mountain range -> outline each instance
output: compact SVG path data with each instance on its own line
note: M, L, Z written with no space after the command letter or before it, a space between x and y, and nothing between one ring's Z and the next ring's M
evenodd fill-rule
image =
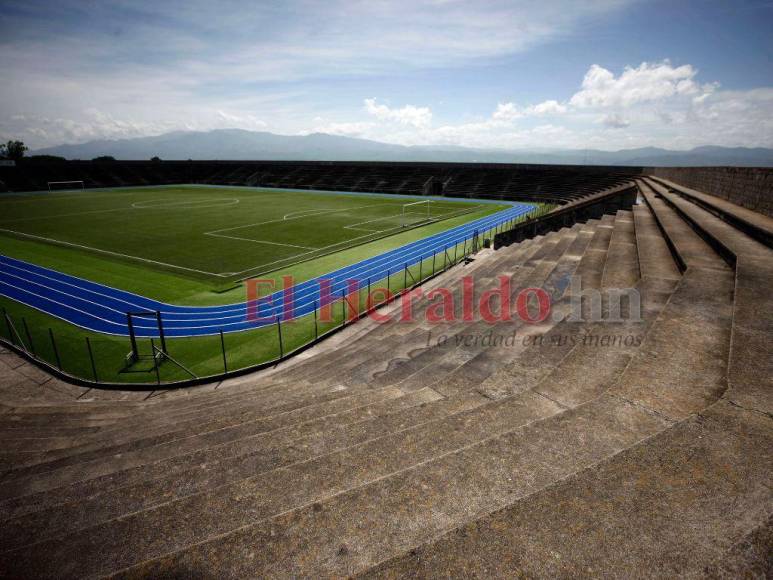
M773 167L773 149L759 148L704 146L685 151L680 151L649 147L616 151L552 149L527 150L485 149L445 146L404 146L363 139L319 133L304 135L284 135L235 129L220 129L205 132L189 131L177 131L156 136L114 140L97 140L79 144L67 144L31 151L30 155L54 155L72 159L90 159L100 156L109 156L125 160L149 159L156 156L166 160L184 159L205 160L290 160L472 162L591 165L666 166L714 166L719 165Z

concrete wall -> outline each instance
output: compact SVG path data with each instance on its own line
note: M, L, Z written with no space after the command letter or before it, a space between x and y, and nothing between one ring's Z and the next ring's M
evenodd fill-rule
M763 214L773 217L773 169L765 168L718 167L697 167L693 168L651 168L644 171L646 173L667 179L684 186L714 195Z

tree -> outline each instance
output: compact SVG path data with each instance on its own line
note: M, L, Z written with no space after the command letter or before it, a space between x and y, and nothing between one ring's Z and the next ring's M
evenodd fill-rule
M20 160L28 149L22 141L16 140L9 140L0 150L0 155L9 159L17 161Z
M26 158L29 162L38 163L62 163L66 162L66 158L60 156L50 155L33 155Z
M161 161L160 157L156 156L155 156L150 159L151 162L161 162Z

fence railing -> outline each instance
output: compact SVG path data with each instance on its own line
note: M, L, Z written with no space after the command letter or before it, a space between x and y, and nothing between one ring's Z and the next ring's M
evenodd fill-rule
M3 308L0 342L56 376L77 384L106 388L137 389L181 387L213 381L270 367L295 355L379 308L397 300L405 293L468 259L493 237L513 228L524 216L519 216L484 231L473 233L456 243L428 252L413 263L389 270L378 279L368 277L355 292L343 292L330 303L322 306L314 303L313 313L288 320L275 319L275 323L246 331L180 338L166 337L163 344L152 338L109 336L87 331L21 306L10 312Z
M635 182L629 182L603 191L560 207L550 208L543 206L532 214L528 214L526 219L494 235L494 245L496 249L531 238L535 236L593 218L597 218L604 214L623 209L630 209L636 202L638 191Z

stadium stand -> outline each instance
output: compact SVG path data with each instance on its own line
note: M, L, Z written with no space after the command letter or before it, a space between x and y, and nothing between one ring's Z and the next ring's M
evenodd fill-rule
M513 290L540 286L553 297L554 309L566 314L577 295L631 286L641 293L641 319L582 321L428 323L422 315L411 323L362 321L270 373L174 392L135 393L88 390L56 381L6 350L2 356L0 424L4 442L0 457L0 575L7 577L97 577L141 578L362 576L369 577L674 577L766 577L772 573L773 375L770 336L773 331L771 219L728 202L659 178L639 178L640 205L479 255L473 263L448 271L424 288L447 286L458 297L460 276L474 274L479 292L489 288L498 275L509 276ZM411 168L343 172L335 183L322 165L243 166L214 169L209 179L253 180L278 186L355 187L410 189L424 183ZM487 177L467 168L446 179L446 192L458 181L490 185ZM515 329L518 341L493 347L466 336L511 336ZM511 195L525 187L513 171L497 195ZM115 179L134 179L129 164L114 168ZM580 277L581 287L565 283L570 276ZM554 187L546 176L541 193Z
M562 204L623 183L640 172L640 168L486 164L325 162L209 161L121 161L102 163L89 161L41 162L30 159L11 167L0 167L0 179L9 191L26 191L47 190L49 181L82 180L86 187L105 187L194 183L217 185L238 185L301 189L390 193L422 195L429 180L434 182L432 193L450 196L527 201L545 201Z

